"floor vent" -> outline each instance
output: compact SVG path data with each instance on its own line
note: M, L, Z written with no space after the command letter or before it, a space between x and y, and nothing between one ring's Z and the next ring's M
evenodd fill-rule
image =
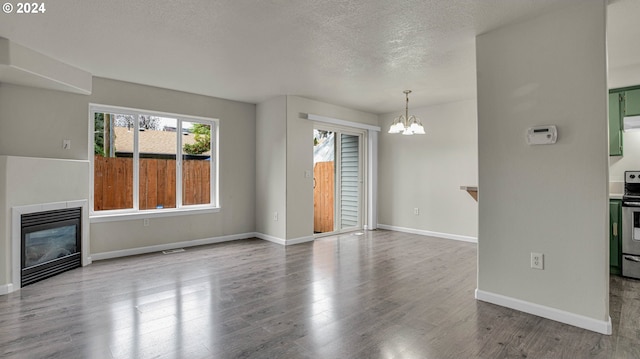
M186 250L183 248L178 248L176 249L165 250L161 252L164 254L171 254L176 253L183 252Z

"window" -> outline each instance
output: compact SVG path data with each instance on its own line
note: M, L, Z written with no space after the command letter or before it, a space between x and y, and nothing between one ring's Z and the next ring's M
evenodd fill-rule
M93 176L92 215L110 215L192 209L217 208L217 120L156 113L148 111L95 105L90 105L90 125L93 141L92 170Z

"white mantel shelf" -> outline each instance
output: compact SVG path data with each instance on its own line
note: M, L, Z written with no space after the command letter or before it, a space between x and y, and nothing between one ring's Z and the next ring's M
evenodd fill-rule
M477 201L478 200L477 195L478 197L478 187L476 186L460 186L461 191L462 190L467 191L467 193Z

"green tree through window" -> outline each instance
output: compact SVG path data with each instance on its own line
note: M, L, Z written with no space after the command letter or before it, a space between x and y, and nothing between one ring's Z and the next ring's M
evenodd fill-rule
M206 124L194 123L191 129L192 133L194 133L195 144L184 144L183 149L185 153L192 155L196 155L204 153L211 149L211 126Z

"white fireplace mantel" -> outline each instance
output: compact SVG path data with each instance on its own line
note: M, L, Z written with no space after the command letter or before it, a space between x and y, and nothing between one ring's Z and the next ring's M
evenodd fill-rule
M20 232L20 223L13 225L13 211L37 211L61 208L84 206L82 222L82 244L86 252L82 258L82 264L90 263L88 203L90 195L90 164L88 160L79 160L48 158L42 158L0 155L0 186L0 295L7 294L20 288L20 283L15 279L18 271L14 269L20 262L14 260L16 250L19 254L20 249L13 245L16 230Z

